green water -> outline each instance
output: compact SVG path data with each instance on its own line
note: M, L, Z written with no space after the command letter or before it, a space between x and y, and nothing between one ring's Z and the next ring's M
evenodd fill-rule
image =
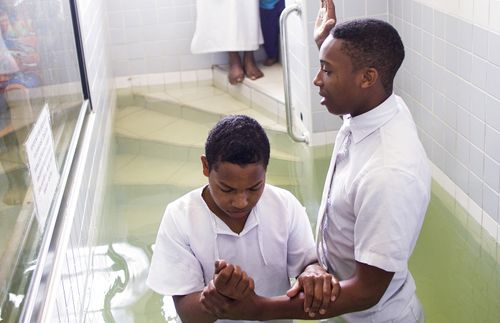
M114 145L109 173L110 177L110 188L106 198L105 214L100 225L99 242L104 251L99 255L106 258L111 265L94 274L96 278L105 270L106 276L92 297L103 303L95 308L103 308L86 314L86 321L94 320L109 322L175 322L175 310L169 298L164 298L145 288L148 262L136 259L149 259L164 208L171 201L192 189L204 184L199 157L202 152L202 145L185 145L139 138L122 131L113 138ZM432 199L418 243L409 265L416 281L418 294L423 304L427 322L500 322L500 273L498 245L434 182ZM289 189L302 201L311 217L311 223L315 227L315 220L331 150L330 146L310 148L302 144L293 143L286 134L268 130L272 148L280 150L272 152L268 173L268 182ZM123 99L119 110L134 104L132 99ZM159 179L173 168L172 174ZM149 176L149 172L156 172L158 176ZM286 156L296 156L292 160ZM169 131L167 126L162 131Z

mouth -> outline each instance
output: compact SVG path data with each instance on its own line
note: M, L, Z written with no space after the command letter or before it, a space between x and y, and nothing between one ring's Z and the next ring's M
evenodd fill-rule
M320 104L323 105L325 105L326 101L326 99L324 95L322 95L321 91L319 94L321 98Z
M248 215L251 212L248 210L240 210L236 211L227 211L227 214L234 218L242 218Z

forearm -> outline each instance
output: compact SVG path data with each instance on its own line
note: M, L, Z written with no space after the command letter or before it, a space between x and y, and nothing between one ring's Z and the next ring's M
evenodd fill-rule
M355 280L340 281L341 289L341 293L334 302L330 303L325 314L321 315L318 312L314 317L310 317L303 309L303 299L300 297L295 297L291 299L285 296L269 297L271 298L259 297L256 303L259 308L258 312L260 316L251 318L261 320L288 319L323 319L338 316L346 313L364 310L376 305L379 299L378 297L368 296Z
M182 296L175 296L173 297L176 310L183 323L210 323L214 322L218 318L213 315L205 310L204 309L200 301L200 296L201 292L197 292Z

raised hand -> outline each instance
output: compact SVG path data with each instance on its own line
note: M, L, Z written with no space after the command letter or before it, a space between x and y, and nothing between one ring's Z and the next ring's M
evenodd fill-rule
M318 13L315 24L314 35L314 39L319 49L326 38L327 38L331 30L336 24L336 17L335 6L332 0L320 0L321 4Z
M292 288L287 291L287 296L291 298L296 296L303 291L304 297L304 311L308 313L309 317L313 318L318 313L322 315L325 314L331 302L334 302L340 292L340 286L337 279L332 275L325 271L322 267L317 264L313 264L308 266L298 278Z

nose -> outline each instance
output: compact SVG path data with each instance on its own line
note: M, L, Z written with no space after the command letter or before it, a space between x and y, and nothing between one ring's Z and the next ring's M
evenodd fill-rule
M240 209L244 209L248 204L248 198L246 193L244 192L239 192L241 193L237 193L232 202L232 206L235 208Z
M313 84L319 87L320 86L322 85L322 82L320 74L321 74L321 70L319 70L316 75L313 81Z

